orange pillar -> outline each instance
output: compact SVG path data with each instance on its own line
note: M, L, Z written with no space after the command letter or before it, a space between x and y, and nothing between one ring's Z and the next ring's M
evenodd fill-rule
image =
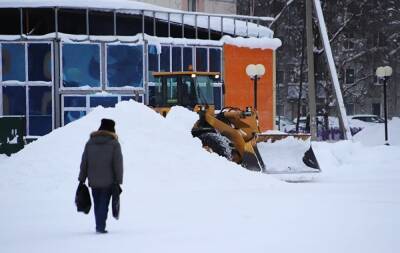
M224 47L224 72L225 92L224 101L226 106L238 107L243 110L247 107L254 107L254 88L253 81L246 73L246 67L250 64L264 64L266 71L259 81L258 79L257 98L257 107L259 119L260 130L263 131L274 129L275 105L275 62L274 50L270 49L254 49L225 44Z

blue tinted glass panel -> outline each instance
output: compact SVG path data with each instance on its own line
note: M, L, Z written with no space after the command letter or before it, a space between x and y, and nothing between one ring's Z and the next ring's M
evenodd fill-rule
M26 113L26 91L25 87L5 86L7 87L3 87L3 114L6 115L25 115Z
M105 107L114 107L115 105L118 101L118 97L109 97L106 96L102 97L90 97L90 107L102 106Z
M29 135L36 136L42 136L51 132L52 128L52 117L50 116L29 116Z
M109 87L121 87L125 86L138 87L143 87L143 46L116 45L111 45L107 47L107 78Z
M149 99L149 105L152 106L156 106L156 94L155 96L156 91L156 87L154 86L150 86L148 87Z
M126 101L133 100L137 101L136 100L136 97L132 96L121 96L121 101ZM138 96L138 101L136 102L138 102L142 103L143 101L143 100L142 96Z
M193 71L193 49L190 47L187 47L183 48L183 71Z
M78 87L85 86L96 87L100 87L100 74L99 45L89 44L63 44L62 49L63 79L63 83L64 87Z
M215 109L217 110L221 110L222 108L222 88L220 87L214 87L213 89L214 101Z
M207 71L207 49L205 48L196 48L196 71Z
M158 71L158 57L157 50L156 46L150 45L148 47L148 59L149 63L148 70L151 71Z
M220 49L210 48L209 51L209 58L210 56L209 63L209 67L211 72L221 72L221 51Z
M169 72L170 70L170 47L168 46L162 46L162 51L160 57L160 71Z
M86 115L86 112L84 111L65 111L64 114L64 125L65 125L82 117Z
M29 135L36 135L40 136L49 133L52 129L52 91L51 87L29 87L28 93L29 95Z
M178 47L172 47L172 71L182 71L182 48Z
M52 113L52 92L51 87L41 87L38 86L34 87L30 87L28 88L29 92L29 115L51 115Z
M33 81L51 81L51 65L52 61L51 56L51 45L42 43L35 43L31 44L28 44L28 80Z
M25 51L24 44L19 44L15 43L11 44L5 44L5 43L1 45L2 51L2 73L4 81L9 80L25 81Z
M68 96L64 97L64 107L86 107L86 97L84 96Z
M135 100L133 96L121 96L121 101L124 101Z

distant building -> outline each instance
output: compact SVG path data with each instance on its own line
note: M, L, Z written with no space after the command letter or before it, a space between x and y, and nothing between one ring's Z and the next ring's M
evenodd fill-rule
M227 14L236 14L236 0L138 0L140 1L171 8L185 11L204 12L210 13Z

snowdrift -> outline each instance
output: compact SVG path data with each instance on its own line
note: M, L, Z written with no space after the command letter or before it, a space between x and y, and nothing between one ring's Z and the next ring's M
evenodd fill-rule
M353 137L354 141L360 142L365 145L369 146L382 145L385 143L385 125L381 123L382 124L373 124L369 123L361 122L363 129L359 132ZM393 117L393 119L388 121L388 138L390 145L400 145L400 118Z
M2 252L66 253L105 252L114 251L123 252L238 252L400 252L397 236L400 232L399 205L400 184L399 158L400 146L366 147L359 143L341 142L335 144L312 143L323 171L318 182L306 184L289 184L279 181L268 175L249 171L216 155L202 149L200 141L191 137L190 130L198 115L180 107L174 107L165 119L144 105L131 101L119 103L115 108L97 108L85 117L53 132L28 145L25 149L11 157L0 157L0 197L2 201L0 211L0 247ZM81 154L91 131L98 129L101 118L114 118L123 151L125 170L120 220L116 221L109 216L107 228L111 232L105 236L94 234L94 219L92 211L88 216L76 212L74 200Z
M119 103L115 109L98 107L87 116L58 129L28 145L22 151L3 161L1 167L11 174L20 173L20 177L14 178L25 182L27 177L35 181L46 181L40 183L38 187L46 185L47 180L55 177L66 180L70 179L77 180L81 155L85 144L91 132L97 130L102 118L110 118L116 122L116 130L123 151L127 185L133 184L137 187L141 183L145 187L166 185L166 189L177 187L187 187L187 183L192 187L214 187L219 184L214 179L227 174L236 175L231 183L236 186L239 182L243 182L243 177L258 177L260 173L252 173L235 164L215 154L211 154L202 149L200 140L192 137L190 130L198 117L195 113L181 107L173 107L167 119L156 113L145 105L132 101ZM208 175L208 185L198 185L198 179L192 182L176 180L176 176L180 174L195 175ZM41 177L34 177L40 173ZM68 184L76 182L69 181ZM129 181L131 177L133 181Z

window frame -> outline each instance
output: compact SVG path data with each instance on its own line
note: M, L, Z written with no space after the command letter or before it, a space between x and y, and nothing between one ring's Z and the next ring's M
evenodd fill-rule
M86 115L92 111L92 110L97 107L91 107L90 100L91 97L96 97L105 96L94 93L90 93L92 94L61 94L61 126L65 126L65 122L64 113L70 111L83 111L87 114ZM64 98L67 97L84 97L85 99L85 107L65 107L64 102ZM117 97L117 103L121 102L122 100L123 102L122 97L129 96L135 97L137 95L135 94L114 93L109 93L110 98L111 97ZM141 103L145 104L144 103L144 94L138 94L139 97L141 97Z
M145 88L145 73L146 75L145 66L145 44L141 42L137 43L105 43L104 49L104 53L100 52L100 56L104 54L104 64L100 61L102 65L100 66L101 70L103 65L104 67L104 84L101 85L102 88L103 86L105 91L119 91L123 90L134 91L143 91ZM119 46L117 45L126 46L142 46L142 86L140 87L127 86L117 87L110 87L108 81L108 47L111 46ZM158 61L158 65L160 64ZM102 74L102 72L99 73Z
M29 87L51 87L51 105L52 109L51 116L51 131L55 130L55 102L54 96L55 92L54 83L54 45L52 41L44 40L42 41L0 41L0 59L2 58L2 48L3 44L24 44L24 53L25 75L25 81L3 81L2 70L2 61L0 60L0 112L0 116L4 116L3 105L3 87L12 86L21 87L25 87L25 113L23 116L25 117L26 137L29 138L35 138L39 136L30 135L30 121L29 98ZM51 81L29 81L29 72L28 49L28 44L46 44L50 45L51 63L50 72L51 70Z
M346 68L345 71L345 82L343 82L347 85L350 85L355 83L356 79L355 74L356 76L356 72L354 68L350 67L348 68ZM353 72L353 76L352 79L353 78L352 82L349 82L348 77L348 71L352 71Z
M194 51L193 55L194 61L193 63L195 72L196 71L200 71L198 70L197 61L197 50L200 49L205 49L206 51L206 71L209 72L210 70L210 60L209 51L209 47L203 46L196 46L195 48L194 46Z
M103 78L103 62L104 60L102 56L102 47L101 42L93 42L89 41L79 42L62 41L61 43L60 41L60 50L59 54L60 56L59 60L60 72L60 85L59 89L61 92L64 91L102 91L103 87L104 87ZM98 87L83 88L77 87L65 87L63 83L64 74L63 73L63 52L64 54L63 46L64 44L68 44L87 45L97 45L99 49L99 78L100 76L99 81L100 82Z

